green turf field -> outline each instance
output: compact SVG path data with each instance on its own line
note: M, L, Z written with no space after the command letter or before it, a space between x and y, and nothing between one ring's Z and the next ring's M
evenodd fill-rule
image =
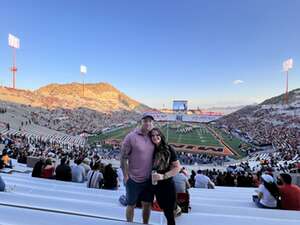
M193 130L187 133L180 133L176 132L177 128L181 129L182 128L190 127L190 125L185 123L179 124L169 123L169 126L165 123L161 124L162 123L158 123L154 125L159 127L168 139L169 144L170 143L185 144L189 144L203 146L207 146L222 147L218 140L210 133L204 125L198 125L195 127L193 127ZM135 128L134 126L131 127L123 128L107 133L95 136L89 138L89 142L92 143L103 140L108 139L117 139L122 140L129 132Z
M210 132L203 126L197 127L199 128L193 128L192 132L184 133L178 133L177 134L176 129L170 128L168 130L168 125L165 125L161 127L161 128L166 137L168 137L168 142L172 143L189 144L203 146L207 146L222 147L222 146Z
M224 131L211 127L220 135L221 135L225 143L231 147L233 149L239 154L242 156L245 156L245 153L241 151L239 147L241 145L248 146L250 146L241 140L231 135L224 132Z
M103 134L102 134L95 136L89 137L89 143L92 143L105 140L108 139L112 139L123 140L123 139L129 132L135 128L135 126L129 126L131 127L121 128L119 129L114 131Z

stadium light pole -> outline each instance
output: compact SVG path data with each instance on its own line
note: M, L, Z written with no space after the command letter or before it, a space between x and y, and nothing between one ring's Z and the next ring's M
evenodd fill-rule
M293 60L294 59L290 58L289 59L283 62L283 70L286 74L286 86L285 101L286 106L288 103L288 80L289 70L293 68Z
M80 65L80 72L83 77L82 89L83 93L83 98L84 96L84 88L85 90L84 86L85 86L84 80L84 76L87 72L87 67L84 65Z
M13 77L12 80L12 84L14 90L16 87L16 74L17 70L16 63L16 49L19 49L20 47L20 42L19 38L18 38L11 34L9 34L8 37L8 43L9 47L11 47L13 51L13 64L11 68L10 69L12 73Z

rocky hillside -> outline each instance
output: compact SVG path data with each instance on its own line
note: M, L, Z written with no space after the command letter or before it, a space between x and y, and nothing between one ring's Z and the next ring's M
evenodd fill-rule
M273 97L269 99L268 99L261 103L261 105L273 105L282 104L284 101L285 97L285 93L278 96ZM290 104L296 103L300 102L300 88L292 90L288 93L289 101Z
M72 83L70 84L51 84L34 91L14 89L4 87L0 88L0 100L22 104L51 109L60 108L73 109L82 107L102 112L125 110L134 111L142 111L150 108L132 99L108 83L85 84L84 95L83 94L83 89L82 84L76 83Z

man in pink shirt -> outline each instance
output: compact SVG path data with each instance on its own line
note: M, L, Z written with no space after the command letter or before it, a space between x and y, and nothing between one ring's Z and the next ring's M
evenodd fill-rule
M128 222L133 222L134 213L134 209L138 200L142 200L143 216L143 223L148 225L151 209L151 205L153 201L154 195L151 186L151 177L152 163L154 151L154 146L150 138L149 133L153 127L153 123L154 119L152 115L148 113L144 113L142 117L141 122L141 127L136 129L128 134L125 138L122 145L121 152L121 166L124 176L124 183L126 187L127 208L126 209L126 218Z

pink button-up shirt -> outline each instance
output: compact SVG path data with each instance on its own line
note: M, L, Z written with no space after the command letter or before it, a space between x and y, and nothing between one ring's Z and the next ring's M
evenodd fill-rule
M141 129L136 129L128 134L125 138L122 145L121 150L121 154L127 158L128 158L128 169L129 177L136 182L140 183L145 181L149 179L151 174L152 166L152 162L154 151L154 146L150 139L149 135L144 135L141 131Z

